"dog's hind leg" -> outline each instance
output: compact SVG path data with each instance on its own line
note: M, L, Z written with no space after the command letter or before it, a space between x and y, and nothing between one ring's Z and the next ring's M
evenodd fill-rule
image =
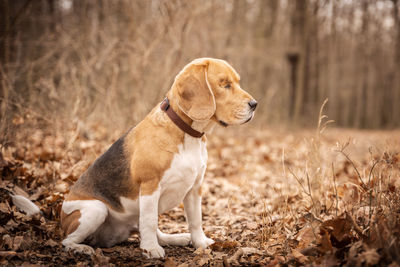
M108 215L108 210L105 204L98 200L75 200L71 201L65 201L63 204L61 218L61 223L67 236L62 242L66 250L72 250L80 253L93 254L94 252L93 248L87 245L81 244L87 238L95 232L104 222Z
M157 230L157 235L158 241L161 246L168 245L181 246L185 246L189 245L190 241L191 241L191 237L190 233L174 234L168 234L161 232L158 228Z

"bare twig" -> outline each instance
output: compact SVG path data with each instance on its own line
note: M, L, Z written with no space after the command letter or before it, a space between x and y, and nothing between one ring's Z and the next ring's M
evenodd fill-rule
M369 216L368 225L367 229L370 229L372 216L372 191L373 189L371 183L371 179L373 172L374 168L382 161L380 160L376 160L373 164L369 173L368 182L369 188L370 186L369 195ZM370 234L370 230L368 233Z
M353 227L353 228L359 236L363 238L367 238L367 237L363 232L362 230L355 221L355 220L352 216L352 215L347 212L346 213L345 211L346 217L349 221L350 222L352 223Z
M302 188L304 193L309 196L310 196L309 194L304 187L297 175L292 171L290 167L288 167L289 172L291 173L294 178L295 178Z
M352 166L356 172L359 179L362 185L362 187L366 192L368 189L367 185L364 182L355 164L350 158L344 151L344 150L349 144L349 142L348 142L341 148L337 150L337 151L343 155L346 159Z
M312 203L314 210L315 214L316 212L316 207L315 202L312 195L311 190L311 188L309 176L307 171L306 170L307 183L308 189L308 193L307 191L301 182L299 177L292 171L290 167L288 167L288 169L289 171L296 180L300 185L301 186L304 193L308 196L309 196L312 202Z
M337 217L338 215L338 196L336 184L336 179L334 169L334 165L332 161L332 177L333 175L334 188L336 200L336 209L335 213Z
M310 186L310 181L308 173L308 171L306 171L307 182L309 193L309 195L313 205L315 214L317 214L316 207L312 194L311 185Z
M374 162L369 173L369 176L368 183L371 188L371 179L374 168L382 161L380 160L378 160Z

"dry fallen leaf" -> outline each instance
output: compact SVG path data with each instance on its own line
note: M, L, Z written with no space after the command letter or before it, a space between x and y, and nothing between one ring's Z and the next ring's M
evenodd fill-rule
M248 222L247 224L247 228L251 230L254 230L258 228L258 224L255 222Z
M175 261L171 258L166 258L165 262L164 263L164 267L176 267L177 265Z
M45 244L46 246L55 247L59 246L59 243L53 240L54 239L50 239L46 241Z
M334 219L325 221L320 227L321 232L325 238L322 240L325 240L329 237L332 246L340 248L345 246L346 245L351 242L351 238L352 234L351 235L352 223L346 218L336 218ZM327 245L326 241L324 244Z
M362 252L359 256L360 260L366 264L366 266L372 266L378 264L379 260L380 260L380 256L377 252L376 249L367 249L366 251Z
M291 252L296 261L297 261L301 264L305 264L308 260L308 258L296 249L292 249L292 251Z
M217 251L230 250L236 248L239 244L238 242L234 241L215 241L210 247L213 251Z
M13 241L11 237L9 236L11 235L6 234L4 235L3 235L2 239L4 246L5 249L12 249L13 247Z
M109 140L89 139L80 135L78 139L74 132L60 134L39 130L28 140L23 140L0 151L0 253L14 248L18 250L4 253L11 264L18 265L27 264L48 265L50 260L54 265L94 265L129 264L138 266L172 264L183 267L203 265L254 265L265 266L277 264L315 264L317 259L322 265L369 264L385 259L377 258L375 252L391 248L388 242L398 242L393 238L400 228L395 219L398 213L392 213L400 183L386 177L397 177L400 172L394 153L388 153L383 163L378 164L371 175L371 186L375 186L381 181L380 187L381 200L376 202L376 196L360 190L360 182L351 164L339 157L333 148L340 135L336 133L328 138L321 137L319 148L312 143L313 133L286 133L278 134L271 131L217 132L210 135L208 143L209 162L202 188L203 227L207 236L217 241L207 249L195 249L191 247L164 247L169 260L144 259L139 248L141 238L134 234L128 240L110 248L97 250L93 257L64 252L61 243L63 234L59 227L59 216L62 202L71 185L96 157L111 145ZM188 232L183 204L160 216L160 229L170 234ZM40 206L45 217L28 217L13 206L7 190L20 192ZM361 156L354 159L357 167L368 172L371 168L369 150L355 142L351 157L356 153ZM359 240L363 231L370 236L371 247L367 250L365 245L368 240ZM356 211L352 215L353 222L346 218L345 211ZM288 167L297 175L298 180L289 174ZM311 193L310 197L306 171L308 171ZM377 160L383 157L380 152L373 157ZM335 182L332 178L331 166L333 162ZM359 140L372 137L363 133ZM98 136L94 129L90 135ZM26 235L32 239L25 242ZM378 134L375 141L383 137ZM365 212L371 210L371 215Z
M303 249L310 246L311 242L315 241L317 234L314 232L318 231L310 226L305 226L307 227L302 228L297 235L296 240L300 241L297 247L299 249Z

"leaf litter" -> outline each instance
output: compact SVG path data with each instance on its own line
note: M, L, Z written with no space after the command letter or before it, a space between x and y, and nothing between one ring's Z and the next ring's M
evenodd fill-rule
M45 265L110 266L114 265L173 266L239 266L243 265L266 266L282 265L351 266L399 266L400 262L400 133L396 131L361 131L337 129L328 130L322 135L306 130L292 132L281 130L249 129L218 129L209 136L208 145L209 159L203 190L203 227L207 235L217 241L208 249L196 249L192 247L165 247L166 259L144 259L139 248L140 238L137 234L111 248L96 248L94 256L78 255L64 251L61 244L63 236L59 226L59 215L62 202L70 187L97 156L107 149L114 137L107 136L102 127L93 127L92 135L77 133L74 129L62 133L49 133L44 130L37 130L29 136L17 135L15 143L0 149L0 264L12 266L31 265ZM181 205L159 217L160 229L168 233L188 232L183 209ZM13 205L12 195L27 197L38 205L42 214L28 216Z

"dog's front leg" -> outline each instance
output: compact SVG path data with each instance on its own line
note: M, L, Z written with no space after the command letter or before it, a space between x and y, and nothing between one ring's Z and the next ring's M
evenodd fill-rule
M184 207L191 237L192 242L194 247L196 248L200 247L205 248L214 243L212 239L206 237L202 228L202 222L201 199L201 194L200 185L194 187L186 194L184 201Z
M158 219L158 203L160 196L160 190L158 189L150 195L144 195L140 194L139 202L140 208L139 228L141 240L140 247L143 251L143 255L149 258L157 258L164 257L165 255L164 249L160 246L157 239Z

